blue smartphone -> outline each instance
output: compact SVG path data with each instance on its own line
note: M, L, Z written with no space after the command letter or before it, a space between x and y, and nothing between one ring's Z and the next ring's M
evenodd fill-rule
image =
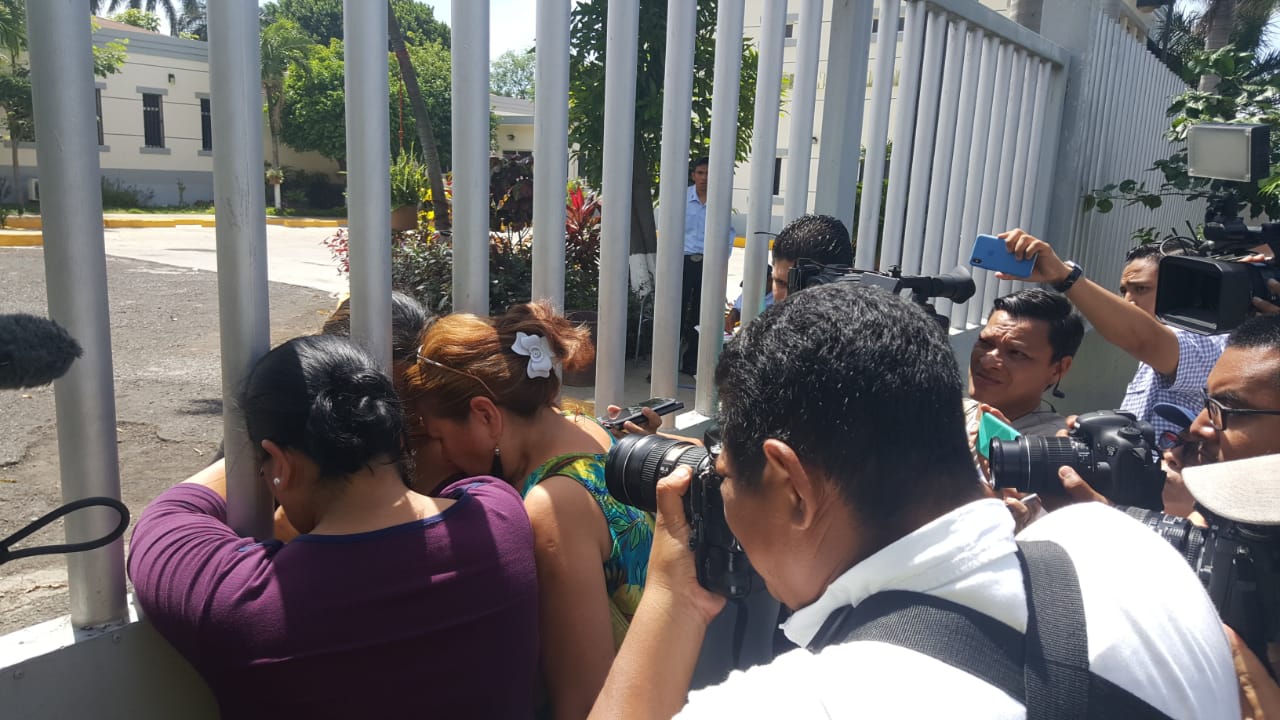
M1032 256L1024 260L1019 261L1014 254L1008 251L1004 240L992 235L979 235L976 240L970 261L971 266L993 272L998 271L1017 277L1029 277L1033 272L1036 256Z

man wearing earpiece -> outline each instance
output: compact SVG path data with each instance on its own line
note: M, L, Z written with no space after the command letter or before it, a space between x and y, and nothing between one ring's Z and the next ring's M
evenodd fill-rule
M1185 407L1196 405L1209 373L1224 348L1225 336L1205 336L1165 325L1155 318L1155 293L1158 282L1158 255L1141 245L1127 255L1121 281L1122 296L1113 293L1088 279L1079 265L1061 260L1049 244L1017 229L999 235L1006 242L1006 248L1020 259L1036 257L1031 280L1050 284L1077 308L1104 339L1123 350L1140 362L1120 408L1153 425L1158 435L1177 429L1153 410L1158 403L1169 403Z
M1059 383L1069 370L1083 338L1084 328L1080 317L1064 298L1039 289L1027 289L996 299L986 325L975 342L969 364L969 399L965 401L966 418L971 434L976 432L979 406L985 405L996 410L1018 431L1027 435L1051 435L1066 428L1066 419L1042 398L1045 391Z

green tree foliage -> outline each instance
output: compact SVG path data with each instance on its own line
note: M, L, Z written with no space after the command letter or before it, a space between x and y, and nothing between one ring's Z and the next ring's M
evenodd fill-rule
M314 46L311 57L311 72L309 76L298 74L286 78L282 138L289 146L302 151L314 151L341 163L346 163L343 43L332 39L327 46ZM409 53L421 85L424 99L433 118L449 118L451 110L451 60L449 51L437 43L409 47ZM389 145L394 156L402 146L407 149L413 146L416 133L412 112L400 89L399 69L394 57L388 54L388 67L390 86L390 130ZM434 129L443 166L448 167L451 142L450 123L435 122Z
M260 37L261 82L265 97L271 134L273 168L280 168L279 145L286 99L285 84L288 78L295 74L310 74L309 57L313 46L311 40L296 23L287 19L281 19L262 30Z
M206 0L195 0L195 7L190 10L184 10L174 29L176 35L190 39L208 41L207 8Z
M491 63L490 74L491 93L501 96L533 100L535 96L535 73L536 61L535 48L531 47L525 50L507 50Z
M156 32L160 31L160 18L154 13L135 8L128 8L110 17L112 20L136 27L146 30Z
M660 168L662 114L668 5L664 0L641 0L639 12L639 45L636 84L636 183L633 187L633 236L639 233L644 236L633 240L633 246L655 247L652 199L656 198ZM572 141L579 143L579 172L591 184L600 187L603 147L607 0L585 0L573 8L571 20L570 123ZM709 155L717 0L698 0L696 29L692 127L688 157ZM754 100L758 55L749 42L743 44L735 158L740 162L749 156L754 116Z
M90 0L89 7L91 15L100 15L104 13L112 13L124 9L132 9L144 11L155 15L162 19L167 20L172 35L177 36L179 23L184 14L199 12L198 0Z
M1159 208L1168 198L1184 200L1206 199L1224 209L1238 211L1245 209L1252 215L1265 214L1270 217L1280 217L1280 172L1274 171L1280 164L1280 143L1273 143L1271 162L1273 176L1256 185L1239 185L1192 177L1188 173L1187 131L1191 125L1206 122L1230 122L1280 125L1280 75L1270 73L1260 77L1256 72L1256 60L1252 53L1238 51L1231 45L1216 51L1197 51L1186 64L1186 72L1195 77L1212 74L1220 79L1213 93L1191 89L1175 97L1167 110L1171 121L1167 136L1176 146L1170 157L1156 160L1150 170L1160 172L1161 183L1153 188L1144 181L1129 178L1094 190L1084 197L1084 209L1107 213L1118 204L1129 206L1140 204L1151 209ZM1136 233L1151 238L1151 230L1143 228Z
M278 0L262 7L261 14L264 22L269 23L281 18L293 20L309 35L320 44L327 44L331 39L344 40L342 0ZM392 5L406 37L406 44L419 45L434 42L448 48L450 44L450 27L435 19L433 8L413 0L392 0Z

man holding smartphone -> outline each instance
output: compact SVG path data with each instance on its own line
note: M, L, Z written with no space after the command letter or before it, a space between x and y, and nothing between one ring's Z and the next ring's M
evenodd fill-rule
M1085 277L1083 268L1072 262L1061 260L1049 244L1018 229L1000 235L1009 251L1020 259L1035 257L1033 270L1027 279L1047 283L1063 294L1090 322L1102 337L1139 361L1139 366L1127 389L1121 408L1153 426L1158 436L1166 432L1177 432L1177 427L1153 411L1157 404L1166 403L1184 407L1194 407L1201 402L1200 393L1214 364L1222 352L1226 336L1205 336L1165 325L1155 317L1155 301L1160 253L1155 245L1138 246L1128 254L1121 279L1122 296L1114 294Z

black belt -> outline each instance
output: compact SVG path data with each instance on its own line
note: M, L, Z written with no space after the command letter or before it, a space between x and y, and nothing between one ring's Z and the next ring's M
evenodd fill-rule
M699 263L703 261L703 253L697 253L695 254L687 254L683 257L692 262Z

